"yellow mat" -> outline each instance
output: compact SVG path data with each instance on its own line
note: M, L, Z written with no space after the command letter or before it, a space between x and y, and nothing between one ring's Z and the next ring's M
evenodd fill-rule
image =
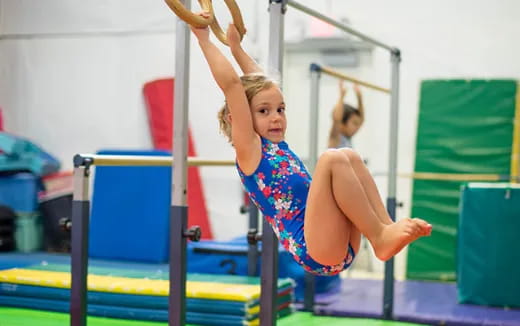
M169 291L169 281L165 280L152 280L144 278L142 279L94 275L89 275L87 280L88 290L92 291L116 293L142 295L167 296ZM189 298L197 298L214 299L236 301L248 301L260 298L260 285L232 284L209 282L204 282L188 281L186 284L186 296ZM14 269L0 271L0 282L7 283L70 289L71 279L70 273L62 272L16 269Z

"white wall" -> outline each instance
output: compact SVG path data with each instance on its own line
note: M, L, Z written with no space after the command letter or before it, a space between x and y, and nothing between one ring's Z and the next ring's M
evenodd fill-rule
M77 152L93 152L100 148L150 148L151 144L141 89L145 81L174 75L174 16L162 1L128 0L63 1L0 0L0 106L4 111L6 128L39 144L62 160L65 169L71 169L71 157ZM377 39L400 48L403 55L400 93L399 172L413 171L418 96L421 80L431 78L520 78L520 1L506 0L368 1L338 0L320 1L301 0L301 2L336 19L348 19L353 27ZM198 49L192 39L191 67L190 121L199 156L232 159L232 149L218 133L215 115L223 100ZM246 228L246 217L237 214L240 197L239 181L233 169L203 168L205 190L215 234L220 240L242 234ZM371 169L379 171L386 169L388 124L388 103L384 96L366 90L367 122L355 139L356 148L369 159ZM305 156L305 142L301 136L307 128L305 100L294 94L306 94L309 84L307 75L309 58L300 57L295 59L302 71L286 62L286 70L295 72L298 77L284 83L290 114L288 141ZM268 24L267 1L239 1L250 34L244 44L261 63L266 63L268 52ZM389 56L384 50L377 50L363 59L364 66L349 72L377 84L389 86ZM320 119L320 147L324 148L329 125L329 110L337 95L336 81L323 79L321 97L324 110ZM286 39L293 41L312 34L310 19L289 8L286 20ZM405 208L398 211L400 217L409 214L410 182L405 179L399 181L398 199L405 201ZM229 16L218 3L217 12L224 27ZM378 180L384 196L385 179Z

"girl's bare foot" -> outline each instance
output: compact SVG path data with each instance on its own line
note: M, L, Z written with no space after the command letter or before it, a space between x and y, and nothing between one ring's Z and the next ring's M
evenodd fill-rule
M422 219L414 218L412 219L406 218L400 220L397 222L390 225L386 225L378 238L371 241L373 247L376 255L379 259L385 261L391 258L403 249L408 244L423 236L429 236L432 230L432 226Z

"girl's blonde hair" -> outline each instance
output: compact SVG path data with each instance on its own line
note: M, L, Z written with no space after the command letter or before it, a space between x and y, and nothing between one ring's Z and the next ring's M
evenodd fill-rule
M261 91L269 88L277 84L274 80L269 78L264 75L258 74L249 74L243 76L240 78L245 91L246 96L249 104L250 105L253 97ZM218 117L220 132L225 135L231 144L231 124L228 119L229 109L226 102L223 107L218 111Z

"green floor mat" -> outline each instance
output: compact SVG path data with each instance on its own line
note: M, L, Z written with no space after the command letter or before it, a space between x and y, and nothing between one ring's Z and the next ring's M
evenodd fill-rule
M69 314L24 309L0 307L0 326L25 326L29 325L48 326L69 326ZM368 319L332 317L313 316L309 313L296 313L279 320L277 324L280 326L321 326L323 325L332 326L413 326L417 324ZM167 326L168 323L158 322L122 320L108 318L96 317L88 317L87 326Z
M277 325L282 326L301 326L299 325L308 326L416 326L420 324L407 323L392 321L370 319L356 318L335 317L315 316L310 313L298 312L279 320Z
M47 326L69 326L69 314L25 309L0 307L0 326L26 326L30 325ZM88 317L87 324L89 326L163 326L168 323L144 321L136 321L98 317Z

